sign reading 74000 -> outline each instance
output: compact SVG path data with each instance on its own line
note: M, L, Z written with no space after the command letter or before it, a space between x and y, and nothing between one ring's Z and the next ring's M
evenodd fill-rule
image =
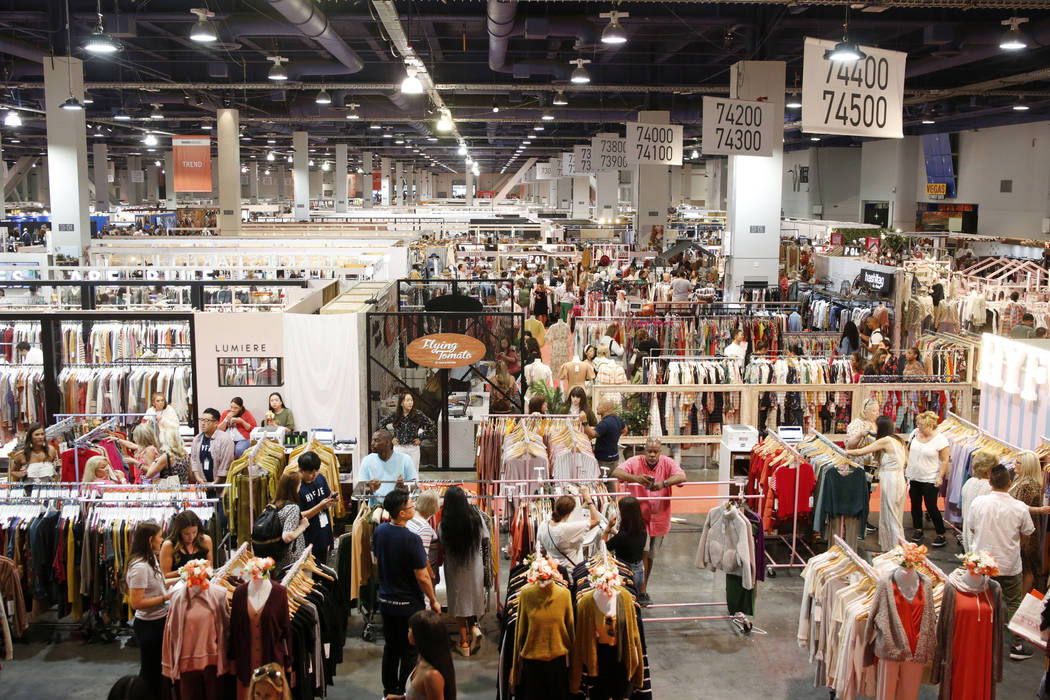
M806 38L804 54L802 128L804 132L896 138L902 138L902 108L906 53L861 47L866 57L850 62L825 59L825 51L834 47L834 42Z
M683 158L683 125L668 125L641 123L627 123L626 128L626 156L629 164L658 164L681 165Z

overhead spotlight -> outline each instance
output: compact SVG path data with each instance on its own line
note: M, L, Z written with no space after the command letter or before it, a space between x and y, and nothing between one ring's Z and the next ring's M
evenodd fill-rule
M323 88L317 93L315 99L315 103L321 105L328 105L332 103L332 99L329 93Z
M216 15L206 8L193 8L189 11L199 18L191 30L189 35L192 40L201 43L211 43L218 40L218 35L215 25L209 20Z
M246 174L248 171L249 170L247 166L246 165L242 165L240 171L242 174Z
M818 142L821 140L820 137L812 136L814 137L810 137L810 141L814 142Z
M446 111L442 111L441 115L436 123L436 129L440 132L447 132L453 129L453 125L449 113Z
M439 140L435 137L432 136L425 139L429 142L436 142Z
M389 131L385 131L382 135L382 138L388 139L393 138L393 134Z
M156 167L160 167L161 166L161 162L160 160L156 160L155 159L154 164Z
M15 110L9 110L4 117L4 126L15 128L22 126L22 121L19 113Z
M149 147L155 146L158 144L158 140L156 136L151 133L147 133L143 140L143 144Z
M131 115L122 108L114 114L114 120L119 121L129 121L132 119Z
M267 59L274 63L268 73L268 79L276 81L284 81L288 80L288 75L283 65L285 63L289 60L280 56L271 56Z
M555 95L551 103L556 106L564 106L569 104L562 90L558 90Z
M194 105L199 107L203 106L204 102L203 98L199 95L197 95L194 99Z
M846 20L843 25L843 35L842 40L835 45L834 48L825 51L824 58L833 62L850 63L866 58L866 54L861 50L856 42L849 40L848 35L849 7L847 5L846 14Z
M85 92L82 101L84 105L93 104L95 99L87 92Z
M164 119L164 115L161 111L161 105L158 103L151 103L153 110L148 117L152 120L160 120Z
M791 109L799 109L803 107L800 101L797 96L792 96L786 102L785 107Z
M266 157L266 160L271 162L275 161L276 157L274 151L269 151Z
M310 159L308 162L308 166L310 167L314 167L315 164L313 159Z
M397 145L402 145L405 143L403 139L399 137L400 138L395 139L394 143Z
M622 44L626 42L628 38L625 31L619 22L619 17L628 17L630 13L622 12L618 12L614 10L607 13L600 13L599 18L608 18L610 21L603 31L601 37L601 42L607 44Z
M270 175L271 173L270 168L269 170L268 168L264 170L264 175Z
M544 131L545 129L546 128L541 125L536 125L533 127L533 131Z
M926 125L932 125L936 123L934 119L927 115L928 116L923 116L922 121L921 119L921 124Z
M591 62L589 59L578 58L569 62L577 66L572 72L570 78L571 82L575 84L587 84L591 81L589 74L584 65Z
M88 52L94 54L109 54L117 52L121 49L120 43L104 30L102 17L100 0L97 3L97 15L98 21L92 33L83 45L83 49Z
M460 143L458 150L457 148L457 154L460 156L466 156L467 154L467 150L465 144Z
M286 158L286 162L291 163L293 163L294 159L292 155L288 155Z
M358 104L354 103L348 104L349 110L346 115L347 120L359 120L360 116L357 110Z
M1010 28L1005 32L1000 42L1000 48L1004 50L1015 51L1027 48L1028 44L1024 37L1019 30L1019 26L1023 23L1027 22L1029 18L1016 17L1012 17L1001 22L1001 24Z
M492 113L499 113L500 109L494 98L491 109Z
M549 110L550 109L545 109L541 115L541 120L546 121L553 121L555 117Z
M61 109L68 111L82 111L84 108L83 104L75 97L71 93L68 98L60 105Z
M276 140L273 138L268 138L267 140L267 144L272 145L276 144Z
M418 71L413 61L406 64L406 75L401 84L400 89L402 94L415 95L424 93L423 85L417 76Z
M690 154L690 158L693 159L698 159L699 157L699 153L697 149L693 149Z
M324 161L321 166L322 171L326 172L330 170L331 166L329 162L328 161Z
M470 156L469 155L464 158L466 165L470 166L474 162Z
M1018 101L1011 108L1016 111L1028 111L1030 108L1028 104L1024 102L1023 98L1019 97Z
M376 123L374 123L369 126L370 130L379 130L382 128L380 124Z

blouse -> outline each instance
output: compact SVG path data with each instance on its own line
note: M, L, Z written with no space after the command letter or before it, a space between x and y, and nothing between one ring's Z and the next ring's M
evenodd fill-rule
M396 421L396 414L388 417L380 424L391 428L397 445L412 445L415 440L432 439L436 436L436 426L430 418L418 410L414 410L411 414L402 417L400 421Z
M154 566L142 560L136 560L129 566L125 576L128 590L143 589L145 598L163 596L165 592L164 577L158 566ZM135 618L145 621L152 621L165 618L168 611L168 602L164 601L157 605L135 611Z
M279 570L295 562L302 554L305 549L305 537L301 534L288 544L284 554L275 564L275 569ZM277 512L283 524L283 533L294 531L299 525L302 517L299 505L295 503L288 503Z
M253 415L246 409L237 417L244 419L249 425L248 429L236 424L230 423L226 432L231 435L231 439L238 440L242 439L246 440L250 439L251 430L257 426L257 422ZM226 420L230 415L232 411L228 410L220 416L220 423Z

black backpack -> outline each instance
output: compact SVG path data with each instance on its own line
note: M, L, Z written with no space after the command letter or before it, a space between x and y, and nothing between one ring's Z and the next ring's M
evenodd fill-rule
M270 557L278 561L285 553L289 545L283 541L284 526L275 505L269 504L253 523L251 538L253 552L256 557Z

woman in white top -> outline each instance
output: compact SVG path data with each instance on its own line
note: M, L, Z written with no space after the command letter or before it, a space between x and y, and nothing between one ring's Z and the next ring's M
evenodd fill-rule
M929 410L917 416L918 428L913 432L910 440L906 476L909 481L912 520L914 532L913 541L921 541L923 536L922 506L925 501L926 511L933 523L937 535L930 545L934 547L941 547L945 545L945 527L937 502L940 488L945 478L949 464L949 442L942 434L935 432L939 422L938 416Z
M590 490L584 486L581 490L581 502L589 511L589 519L568 519L576 507L576 499L568 495L560 496L555 502L551 519L539 526L537 539L544 552L553 558L570 572L583 560L582 547L586 533L599 524L600 516L590 497Z
M164 435L167 440L179 440L180 421L173 407L168 404L164 393L153 393L151 400L151 406L147 409L143 422L147 422L151 420L156 420L159 434Z
M125 576L131 610L135 610L133 627L140 651L140 676L148 683L155 697L161 697L162 675L162 641L168 610L168 602L173 591L167 590L157 557L163 543L163 535L159 525L149 520L138 524L133 534Z
M880 461L878 474L880 486L879 536L879 546L881 551L888 551L898 545L898 536L903 536L903 509L907 491L904 473L907 456L904 443L895 433L893 420L888 416L880 416L876 421L876 440L871 444L861 448L845 450L847 455L857 456L878 452Z
M848 425L846 431L845 447L849 449L855 449L864 445L876 429L876 419L878 418L881 406L878 400L874 398L868 398L863 404L861 417L853 420Z

